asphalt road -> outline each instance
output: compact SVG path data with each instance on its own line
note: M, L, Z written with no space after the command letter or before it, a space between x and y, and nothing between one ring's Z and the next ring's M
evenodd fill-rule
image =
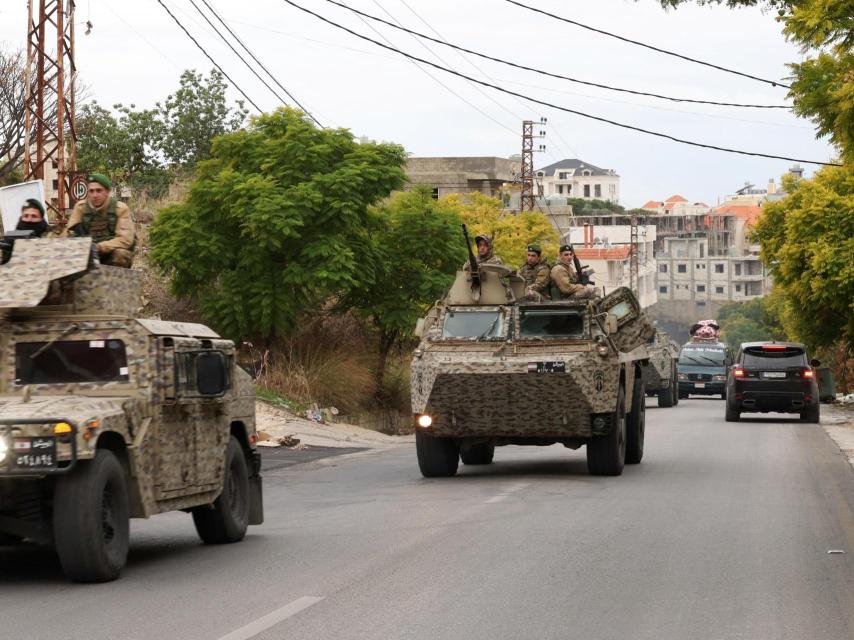
M265 473L266 525L254 528L241 544L212 548L199 544L188 515L171 514L133 523L131 557L121 581L102 585L67 585L49 551L33 547L0 550L0 638L283 639L606 639L854 639L854 472L819 425L807 425L778 415L726 424L720 399L691 399L672 409L657 409L653 399L648 410L646 458L617 478L588 477L583 450L557 448L498 448L494 466L462 468L457 478L425 480L418 474L413 445L277 466Z

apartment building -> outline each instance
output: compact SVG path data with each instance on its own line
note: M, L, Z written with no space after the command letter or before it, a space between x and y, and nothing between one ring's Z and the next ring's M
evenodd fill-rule
M535 171L535 180L537 184L537 194L546 198L555 197L593 199L619 203L619 188L620 176L612 169L604 169L578 159L565 159L541 168Z

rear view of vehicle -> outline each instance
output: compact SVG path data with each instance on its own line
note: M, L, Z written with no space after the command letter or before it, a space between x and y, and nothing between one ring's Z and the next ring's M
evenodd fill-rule
M732 363L731 353L725 344L717 342L695 342L686 343L681 349L677 365L679 398L686 398L690 395L720 395L725 398L726 394L727 367Z
M820 415L818 386L814 367L818 367L821 363L816 360L808 361L804 345L796 343L743 343L728 377L726 415L726 421L739 421L741 412L769 412L798 413L803 421L818 424Z

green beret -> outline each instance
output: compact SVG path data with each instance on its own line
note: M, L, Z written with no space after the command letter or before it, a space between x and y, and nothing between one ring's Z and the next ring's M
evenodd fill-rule
M532 252L538 254L536 255L541 255L542 250L540 246L535 244L532 244L527 246L527 252Z
M567 244L564 244L560 246L559 251L562 253L568 251L572 251L574 254L574 251L571 245Z
M101 185L106 189L111 189L111 182L109 178L105 175L100 173L93 173L88 176L87 182L93 182L97 183Z
M43 219L46 214L44 206L38 199L31 198L26 200L24 206L23 204L22 209L33 208L39 210Z

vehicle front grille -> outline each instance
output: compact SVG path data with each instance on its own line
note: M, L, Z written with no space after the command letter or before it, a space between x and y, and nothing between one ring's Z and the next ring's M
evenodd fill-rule
M713 377L713 374L695 373L688 373L688 381L711 381Z

